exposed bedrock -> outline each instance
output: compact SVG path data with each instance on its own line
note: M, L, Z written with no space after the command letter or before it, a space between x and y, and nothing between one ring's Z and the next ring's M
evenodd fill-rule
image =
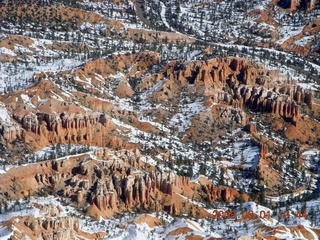
M183 87L189 84L195 84L200 94L205 94L212 102L230 105L230 106L241 109L246 106L253 110L258 111L268 112L281 117L295 120L300 117L299 104L305 104L312 108L312 103L313 97L312 92L306 90L297 85L296 82L280 74L279 71L264 70L263 66L255 64L246 59L238 58L225 58L223 59L214 59L206 61L198 61L187 64L173 64L166 69L165 76L169 76L176 79L180 82Z

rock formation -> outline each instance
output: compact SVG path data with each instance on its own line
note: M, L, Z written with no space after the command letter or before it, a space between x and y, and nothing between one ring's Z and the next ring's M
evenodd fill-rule
M232 202L236 199L234 198L241 198L245 201L248 201L249 197L245 194L241 194L237 191L234 189L227 187L216 187L212 184L207 184L209 185L202 185L202 189L205 194L206 199L210 202L212 203L213 202L217 199L220 198L224 201L227 202Z
M283 76L277 71L269 71L262 66L241 58L223 58L204 61L196 61L188 63L174 61L165 65L162 72L143 78L134 91L145 91L164 79L167 79L162 86L154 91L148 96L148 100L155 102L179 103L183 87L194 86L195 96L200 97L205 96L208 102L214 105L214 110L221 121L226 123L230 119L244 126L247 122L247 117L243 110L245 106L254 111L267 112L296 124L300 116L299 104L305 104L312 108L312 93L301 88L293 81ZM2 98L5 105L15 121L16 125L6 125L0 126L0 134L4 139L12 141L18 138L26 142L32 142L37 149L53 144L62 143L71 143L130 148L126 141L115 132L116 127L111 118L117 119L144 131L158 134L159 130L150 124L139 122L137 113L121 109L108 102L93 96L85 95L80 98L85 107L71 102L79 99L72 99L52 82L45 80L30 88L18 93L11 93ZM143 74L154 64L159 61L159 57L153 51L142 54L122 55L115 55L109 58L90 62L75 71L75 75L84 79L91 79L91 84L100 84L101 79L97 81L94 72L99 72L107 82L111 75L119 71L124 73L130 64L136 63L131 69L129 75L133 75L139 67L139 74ZM31 105L21 98L21 94L28 95ZM38 97L32 97L29 92L35 92ZM9 102L10 98L16 98L17 102ZM85 84L86 80L80 80L81 84ZM124 96L121 89L119 97ZM92 110L85 108L89 106Z
M312 109L312 93L296 85L295 82L282 76L276 71L269 71L264 69L263 66L255 65L247 60L236 58L227 58L225 59L214 59L203 62L199 61L193 62L186 65L183 63L174 63L165 67L164 77L169 77L177 80L171 80L180 82L180 85L185 86L189 84L195 84L197 91L202 91L213 103L226 104L235 108L241 109L246 106L255 111L268 112L286 119L291 119L294 123L300 116L298 103L306 104ZM236 122L245 122L243 117Z
M171 172L153 172L135 175L126 175L131 171L130 168L122 166L122 170L119 165L117 166L111 166L110 175L104 175L103 173L109 171L105 167L99 176L96 171L97 180L94 182L79 180L76 176L71 179L70 186L65 187L64 196L69 197L76 195L76 199L77 203L82 203L87 200L82 196L90 195L89 202L96 205L99 210L102 211L109 209L116 212L121 205L119 198L122 200L126 208L130 209L134 206L148 206L154 209L156 208L156 203L154 197L158 194L162 194L173 195L173 187L181 187L189 185L189 178L182 177L178 176ZM123 177L117 176L116 172L123 174ZM93 192L89 193L93 185L94 187Z
M10 142L11 142L22 136L22 132L20 126L16 124L5 124L1 126L1 123L0 125L0 138L2 135L3 139L4 139Z
M0 139L2 138L10 142L15 140L16 139L21 137L21 133L22 133L20 126L14 121L7 110L5 106L5 104L0 101Z
M21 219L13 219L12 225L16 227L12 229L15 233L15 239L54 239L58 240L71 239L77 239L77 236L81 235L80 224L80 220L75 217L67 216L61 217L60 214L61 210L55 205L51 204L43 205L35 204L35 208L39 208L40 212L46 216L42 218L34 217L36 216L21 217ZM21 231L15 231L20 228Z
M189 210L180 203L186 200L176 193L184 191L189 195L206 195L211 202L219 198L228 202L232 201L235 197L240 196L236 190L229 188L204 187L190 182L188 177L179 176L171 171L152 171L148 172L142 169L141 154L138 150L122 150L116 151L104 148L98 150L93 154L74 157L67 159L55 160L43 162L31 165L20 168L29 174L23 174L17 169L13 169L8 176L2 179L3 183L7 186L4 190L12 197L17 196L17 192L22 193L26 196L31 193L40 191L45 188L51 194L58 194L68 199L79 207L88 208L88 214L94 217L98 216L109 217L123 210L142 209L149 209L155 211L167 210L177 213L184 213ZM58 224L55 220L39 221L28 221L27 226L33 229L36 234L38 228L52 229L53 230L59 227L63 228L69 226L76 231L77 227L77 223L67 219ZM59 216L59 210L48 206L42 210L53 216ZM15 190L13 191L11 185L13 177L15 180ZM0 191L0 200L4 196ZM71 234L61 232L61 234Z

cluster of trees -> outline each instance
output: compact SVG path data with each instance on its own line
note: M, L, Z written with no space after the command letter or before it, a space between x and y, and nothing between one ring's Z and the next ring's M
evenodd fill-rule
M166 19L171 27L180 32L195 36L196 38L213 43L229 42L228 38L237 39L236 43L248 46L256 46L255 39L260 39L266 45L272 45L271 37L271 32L262 28L257 25L254 28L254 22L249 22L245 13L252 6L248 6L246 1L226 1L211 3L205 1L201 4L202 1L189 1L185 2L175 1L165 1L166 11ZM266 61L276 61L278 66L286 66L306 75L308 79L315 81L319 81L318 72L312 65L305 61L304 57L293 53L293 57L286 57L286 55L268 51L267 49L262 49L256 54L254 48L250 49L242 48L242 50L237 49L234 51L229 48L231 54L239 54L240 51L248 51L245 57L250 57L258 59L262 57ZM285 25L296 27L303 26L316 18L318 10L308 13L301 11L297 11L289 16L276 9L270 9L266 11L272 13L280 26ZM158 18L152 17L156 23L155 27L162 26L161 14L161 9L159 1L146 2L145 12L147 16L156 14ZM319 64L319 60L316 56L311 54L307 58L312 61ZM306 67L311 70L305 71Z
M29 163L37 162L60 158L65 156L78 154L85 153L90 151L90 146L88 145L79 146L77 145L73 145L71 143L64 145L60 144L54 145L42 155L30 154L25 158L17 163L18 165Z

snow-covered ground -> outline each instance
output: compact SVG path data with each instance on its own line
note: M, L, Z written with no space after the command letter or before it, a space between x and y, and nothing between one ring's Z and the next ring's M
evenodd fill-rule
M4 104L3 105L0 101L0 123L3 125L7 125L13 122L12 121L12 120L9 113L5 107Z
M206 167L205 173L217 185L221 171L220 166L234 167L240 166L252 173L257 167L260 149L251 142L249 135L245 134L231 141L232 136L236 135L240 130L231 133L213 149L209 142L197 148L178 139L178 134L187 130L191 125L192 118L205 109L201 99L187 99L187 103L180 102L180 108L169 120L168 127L144 114L147 110L165 107L161 104L153 106L147 101L149 96L160 88L168 79L163 79L141 94L141 103L135 104L128 98L120 98L114 95L113 90L124 77L124 73L118 72L108 77L113 80L110 88L99 89L93 85L91 78L80 79L76 77L74 80L79 83L86 83L85 88L90 88L111 94L110 99L98 98L116 105L121 109L138 112L140 122L148 122L165 133L163 136L146 133L116 118L112 119L113 123L120 127L123 134L133 143L141 145L143 150L165 149L170 152L174 160L181 158L192 162L193 178L195 182L203 163ZM268 34L274 27L264 23L254 23L255 18L248 16L244 17L244 13L256 10L261 10L272 0L264 1L258 0L253 4L243 3L230 12L222 11L229 4L240 1L205 2L200 8L191 1L182 2L178 16L179 21L185 19L186 30L191 31L189 35L199 39L212 39L214 50L227 55L228 50L233 49L236 55L252 57L255 61L266 64L269 69L279 69L284 74L297 80L301 87L314 90L319 89L319 84L307 80L306 75L279 61L274 61L282 58L286 61L293 60L299 61L300 57L272 49L237 45L227 40L244 37L253 38L258 42L267 39L257 35L249 35L249 30L256 28ZM114 54L129 52L136 48L151 48L151 44L142 44L117 38L103 37L94 34L107 28L103 23L92 24L85 22L80 27L80 31L90 31L81 35L88 48L97 51L95 57L91 57L85 52L74 53L74 57L61 50L53 50L49 47L57 42L48 39L32 38L33 44L27 47L17 44L13 50L1 46L0 54L18 58L18 62L0 63L0 92L23 88L38 81L32 77L37 73L50 72L54 74L46 77L54 81L56 73L80 66L90 59L106 56L108 49L116 46ZM54 197L47 198L31 198L31 202L43 204L53 203L62 207L61 216L76 214L81 220L81 226L86 232L111 231L107 239L176 239L176 236L167 236L172 230L184 227L191 228L195 234L205 237L224 238L245 235L253 236L257 228L264 225L272 227L285 225L302 224L308 229L317 224L308 220L292 218L288 223L279 223L276 219L277 213L273 220L266 220L261 223L250 221L245 225L243 221L236 222L229 219L213 222L209 219L196 220L189 217L181 218L171 217L164 213L152 213L169 225L151 228L144 223L136 224L130 222L138 215L126 215L121 219L116 218L94 221L77 213L74 208L64 206ZM123 34L128 28L146 29L145 25L128 11L124 14L123 9L134 10L133 2L124 5L95 1L80 1L84 9L92 9L108 19L124 21L124 27L118 35ZM156 49L162 49L160 55L164 60L182 58L188 61L198 57L202 59L204 46L197 47L192 46L178 47L178 44L157 44ZM91 151L96 149L92 147L71 145L61 145L44 148L33 156L27 156L31 162ZM226 185L234 184L236 189L243 189L250 193L249 184L257 184L252 177L247 179L237 178L237 172L229 169L225 171L224 180ZM14 209L0 215L0 223L16 216L34 215L41 218L39 211L21 200L20 209ZM285 23L279 26L280 39L276 42L280 44L299 33L303 27ZM160 20L169 29L177 33L177 29L170 25L170 20L166 15L170 7L173 12L177 10L172 1L160 1ZM169 159L160 154L156 156L143 156L141 160L162 170L169 169ZM310 168L319 162L319 149L302 153L306 158L306 167ZM262 211L276 212L253 203L247 203L237 207L237 215L240 216L243 207L258 214ZM60 43L69 44L76 41L78 31L71 31L68 41L61 33L54 33L55 37L60 37ZM11 117L4 107L0 104L0 124L12 123ZM310 62L303 63L303 59L300 59L304 67L303 71L308 74L312 69L320 74L320 67ZM294 43L299 46L304 46L313 40L314 36L305 36ZM0 226L0 239L8 239L12 233ZM312 208L319 208L319 199L305 203L308 211ZM293 217L302 206L301 202L289 208ZM273 202L283 202L291 197L289 195L269 199ZM292 187L294 176L288 173L283 180ZM285 231L276 237L288 239L295 237L291 233ZM280 144L284 144L284 139L276 135L268 136ZM175 172L186 169L187 165L173 166ZM305 178L310 178L310 186L315 187L315 182L307 172ZM27 95L20 95L24 102L30 104L30 99ZM101 75L97 74L97 79L103 84L106 80ZM265 52L272 55L271 60L262 57ZM5 174L12 166L0 170L0 174ZM284 160L284 168L291 164L289 160ZM26 59L20 59L21 53L26 53ZM228 24L220 21L228 16ZM285 17L282 13L278 15L279 21ZM208 13L216 11L214 18ZM170 131L178 125L176 133ZM187 199L197 205L203 204ZM303 173L298 173L297 178L301 178ZM128 228L122 229L123 224L127 224ZM245 30L238 23L248 27ZM263 129L262 134L267 135L267 131ZM216 43L217 38L224 41ZM305 192L298 192L295 197ZM237 230L230 232L230 227ZM146 5L153 1L145 1Z
M319 214L314 219L311 211L319 212L320 204L320 199L306 202L307 219L304 217L297 218L297 211L303 207L303 204L292 205L289 209L290 216L286 222L284 218L280 219L280 211L285 212L287 208L282 208L274 210L264 207L252 202L245 203L235 208L236 219L231 217L225 219L219 218L214 220L209 218L197 219L188 216L182 217L173 217L164 212L151 213L146 215L157 218L162 221L164 225L154 227L150 227L144 222L136 223L132 222L142 214L126 213L120 214L119 216L108 219L101 219L96 221L88 217L83 216L71 205L65 204L63 198L56 198L52 196L32 198L25 200L20 200L18 205L14 202L10 202L8 206L8 211L0 214L0 239L6 239L13 233L1 224L15 217L32 216L39 218L43 218L48 214L34 207L34 203L41 205L55 205L60 211L59 215L55 217L76 216L80 218L80 226L83 231L90 233L95 233L101 231L110 233L103 239L112 239L116 240L131 239L146 239L150 238L158 240L164 239L176 239L177 235L172 235L173 231L177 231L178 229L189 228L192 234L207 238L211 237L216 238L228 238L244 236L254 236L257 229L261 229L265 227L274 228L284 226L292 226L303 225L315 237L315 233L310 229L320 225L315 225L315 222L319 221ZM294 234L288 229L282 232L278 231L277 237L287 239L297 237L299 233ZM214 214L215 210L220 211L232 211L227 208L211 208L206 211ZM251 210L255 219L243 219ZM187 236L183 233L179 238Z
M178 112L172 117L170 121L169 126L170 127L178 126L178 129L176 133L177 135L182 132L184 132L192 125L191 121L195 115L199 113L205 109L201 100L202 99L197 99L193 101L189 101L189 103L187 103L183 102L187 99L183 99L180 103L179 106L180 104L179 112Z

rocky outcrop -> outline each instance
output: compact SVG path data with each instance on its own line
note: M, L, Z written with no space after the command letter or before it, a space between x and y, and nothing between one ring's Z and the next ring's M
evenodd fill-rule
M67 186L63 187L63 196L69 198L80 206L89 203L96 206L102 212L117 212L124 208L129 209L135 206L141 206L151 208L158 211L164 208L157 203L166 195L172 196L175 187L179 188L189 186L189 178L178 176L172 172L149 172L133 173L135 169L140 169L141 164L140 159L141 153L137 150L125 151L119 151L116 155L111 151L107 149L100 149L95 152L96 156L105 160L102 165L91 164L87 161L82 161L78 167L73 167L73 174L68 181L66 181L69 174L61 173L64 172L63 162L51 161L52 168L61 171L54 174L44 174L38 173L35 175L36 183L47 186L54 185L58 189L59 184L66 182Z
M175 191L181 191L181 189L190 189L186 191L191 191L190 178L179 176L171 171L155 171L151 172L139 171L142 165L140 161L141 153L137 150L124 150L115 153L107 149L99 149L94 154L100 159L104 159L102 164L92 164L87 160L81 163L76 174L74 174L63 191L63 196L69 198L79 206L89 203L106 216L111 216L115 213L124 209L129 210L134 208L145 209L151 209L154 211L159 211L163 210L174 213L179 213L184 211L181 204L175 204L171 201L161 204L159 202L164 202L167 198L171 199L177 195ZM228 202L233 201L236 197L240 197L239 193L235 190L231 188L204 187L201 191L208 195L209 201L214 201L218 198ZM246 201L248 196L242 196Z
M35 117L35 115L31 116L29 115L23 117L20 122L23 128L38 135L41 134L41 125L45 125L47 131L54 132L59 135L64 129L69 130L73 129L77 130L79 129L90 128L90 127L98 124L98 123L102 124L106 124L107 120L104 115L101 115L97 113L94 113L89 116L84 116L81 114L71 114L69 115L65 113L61 113L60 115L43 113L38 113ZM16 120L19 121L19 117L16 117Z
M33 203L35 208L39 209L39 215L42 217L32 216L32 215L25 217L15 217L9 220L8 222L13 233L14 239L38 239L53 240L78 239L79 235L83 233L80 228L80 220L73 216L65 216L65 211L61 217L62 209L57 205L53 204L49 204L41 205L37 203ZM91 237L90 233L87 237Z
M202 185L201 187L205 195L204 195L207 200L212 203L213 202L217 199L219 199L219 198L226 202L233 202L235 199L236 198L240 199L241 197L244 201L248 201L249 197L245 194L241 194L236 190L232 188L226 187L216 187L212 184L208 184L206 185Z
M0 124L0 138L2 135L3 139L4 139L10 142L11 142L17 139L17 138L21 138L22 134L22 131L18 124L7 124L1 125L1 122Z
M45 239L49 240L54 239L60 240L69 239L76 239L77 232L79 232L80 228L80 220L75 217L59 217L53 218L49 216L45 219L41 219L32 217L28 217L24 219L24 225L29 228L32 232L34 237L38 239Z
M21 124L21 127L28 132L34 134L34 138L40 139L44 138L54 144L61 143L69 143L67 142L76 143L102 145L102 135L106 136L108 132L112 131L115 127L112 122L105 114L94 113L83 114L63 113L54 114L38 112L40 113L25 115L26 116L16 115L13 116L16 121ZM12 139L11 135L15 134L14 131L10 132L7 129L6 136L8 139ZM21 134L17 135L21 137Z
M151 195L157 191L159 191L165 194L172 195L173 193L173 187L189 186L189 178L182 177L178 176L171 172L159 172L155 173L153 172L141 176L137 176L134 178L130 176L127 177L124 182L124 189L122 190L124 199L126 199L126 206L131 207L134 202L140 204L146 204L151 203L152 199L151 200Z
M140 122L138 114L133 111L124 110L103 99L88 95L84 95L81 99L83 105L77 102L78 99L71 99L70 95L62 91L57 85L45 79L34 86L18 92L7 93L9 95L3 98L4 102L3 106L13 119L8 123L0 125L0 136L6 140L12 141L18 138L23 141L30 144L30 148L34 148L37 150L50 145L59 143L64 144L71 143L102 146L106 146L130 148L125 139L115 132L116 126L111 119L114 118L144 131L157 134L160 130L146 122ZM123 71L128 65L119 63L119 68ZM148 56L155 61L155 55L150 53ZM132 57L132 61L140 59L138 54L136 57ZM17 99L13 102L8 99ZM31 101L26 101L27 97Z
M5 104L0 101L0 140L3 139L10 142L15 140L16 139L21 137L22 133L22 131L19 125L13 120L8 111L6 108Z
M27 196L33 193L44 191L53 195L59 195L71 202L77 207L87 209L89 215L95 217L99 216L110 217L119 212L126 210L140 209L158 211L171 211L176 214L181 213L186 213L190 210L181 202L186 200L179 194L186 192L188 197L195 195L210 195L209 199L213 201L220 198L226 201L232 201L234 196L238 196L237 191L231 189L219 190L215 189L211 191L201 189L198 185L191 183L188 177L179 176L171 171L145 171L146 166L141 161L142 156L139 150L121 150L117 151L105 148L102 148L93 153L80 155L64 159L47 161L12 169L9 175L5 175L1 182L6 186L3 191L7 191L10 196L16 197L18 193L24 194L19 197ZM50 232L48 236L58 228L62 228L61 237L67 237L73 233L62 230L67 227L77 231L78 226L76 222L71 222L67 219L63 219L59 222L54 222L60 215L60 209L48 206L44 208L39 209L52 217L46 220L27 221L26 225L36 233L40 228ZM15 179L15 190L11 187L12 179ZM21 175L21 171L28 173ZM178 199L176 203L174 199Z
M271 71L267 70L261 65L254 64L247 60L239 58L226 58L224 59L213 59L205 62L197 61L186 65L183 63L176 63L169 65L165 69L164 77L170 77L170 79L176 79L181 83L180 85L185 86L189 84L195 84L197 91L203 91L198 94L204 93L213 103L226 104L237 109L241 109L246 106L255 111L268 112L286 119L291 119L294 123L300 116L298 104L306 104L312 109L312 93L300 87L293 81L283 76L277 71ZM244 118L242 117L236 122L243 122Z
M156 208L155 204L156 204L154 197L158 192L162 194L172 195L174 186L175 187L189 186L189 178L182 177L178 176L171 172L158 172L156 173L152 172L138 175L128 175L124 177L120 177L115 174L111 175L105 175L96 181L91 183L88 181L81 181L75 176L71 181L69 186L64 189L64 197L71 197L75 194L77 203L82 203L87 200L84 196L90 195L89 202L96 205L100 211L104 211L108 209L112 209L112 211L116 211L121 207L122 201L126 208L130 209L134 206L148 206L154 209ZM130 168L124 171L118 168L118 171L125 174L130 172ZM89 193L93 186L94 186L93 192ZM120 202L119 199L123 200Z
M240 109L227 107L228 108L223 107L219 107L219 118L222 120L231 121L229 120L234 121L243 125L244 125L247 120L246 114L242 111Z
M235 95L238 101L244 105L256 111L260 111L267 112L286 118L295 119L299 117L299 107L297 104L298 100L300 103L302 100L306 102L311 106L311 94L305 94L304 90L299 89L295 91L285 92L289 95L285 95L284 91L280 91L283 89L272 89L275 91L271 91L264 88L258 88L245 86L241 86L235 89ZM296 99L297 101L293 101Z

